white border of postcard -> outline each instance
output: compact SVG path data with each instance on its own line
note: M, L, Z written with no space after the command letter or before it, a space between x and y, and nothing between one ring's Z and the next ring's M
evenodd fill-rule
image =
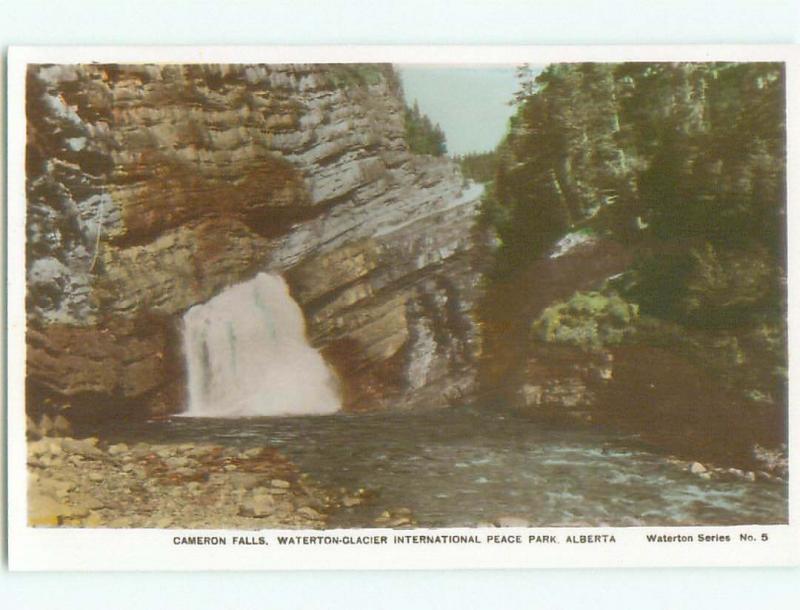
M800 187L797 170L800 124L797 115L800 98L800 47L790 46L641 46L527 47L523 46L225 47L11 47L8 62L8 331L8 437L9 565L12 570L207 570L368 569L442 569L465 568L796 565L800 559L800 531L797 508L800 473L796 368L796 354L800 339L796 290L800 219L795 208ZM787 69L789 333L790 370L789 415L789 525L760 526L686 527L453 529L281 531L32 528L27 526L25 413L24 404L25 370L24 251L25 193L24 157L25 139L25 72L27 63L295 63L384 62L404 64L536 64L583 61L784 61ZM520 543L493 543L487 538L492 535L519 536ZM208 544L181 544L182 539L189 536L207 539ZM236 544L260 536L267 544ZM648 542L648 536L662 536L671 542ZM295 545L279 542L293 536ZM553 536L558 543L540 542Z

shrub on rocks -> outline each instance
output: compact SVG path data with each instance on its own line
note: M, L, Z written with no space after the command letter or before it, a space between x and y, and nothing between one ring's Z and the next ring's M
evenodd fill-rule
M635 323L639 316L638 305L626 301L615 293L605 293L597 291L577 292L565 302L556 303L545 309L532 326L535 337L543 342L576 346L585 351L596 352L606 346L618 344L635 332Z

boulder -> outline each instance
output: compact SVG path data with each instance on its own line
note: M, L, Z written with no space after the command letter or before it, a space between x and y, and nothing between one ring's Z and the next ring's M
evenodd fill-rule
M319 520L323 518L323 515L316 510L312 508L307 506L299 507L296 512L301 515L314 520Z
M257 493L243 500L239 508L239 514L243 516L259 518L266 517L272 514L276 509L276 503L274 498L268 493Z
M702 464L698 462L692 462L688 468L689 472L693 474L699 474L707 472L707 468Z

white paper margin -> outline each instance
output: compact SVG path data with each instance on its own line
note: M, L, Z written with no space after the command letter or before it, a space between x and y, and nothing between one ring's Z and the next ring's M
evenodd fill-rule
M780 45L737 46L693 45L687 46L369 46L223 47L11 47L8 56L8 271L7 352L9 568L13 570L105 571L150 570L437 569L548 567L764 566L797 565L800 561L800 529L797 522L798 447L800 443L796 399L797 350L800 345L799 305L796 295L800 219L795 208L799 188L797 170L800 130L796 107L800 98L800 47ZM25 162L25 71L28 63L295 63L382 62L401 64L541 64L578 61L785 61L787 88L788 267L789 305L789 525L701 527L431 529L395 530L372 529L311 531L285 530L189 530L42 528L27 527L27 483L25 425ZM423 534L476 535L482 544L398 545L345 544L345 538ZM489 544L487 535L517 535L557 535L560 544ZM342 543L284 546L277 543L279 536L337 536ZM175 544L173 539L184 536L220 536L228 540L225 546ZM693 543L647 543L647 534L695 536ZM612 535L617 542L566 543L567 536L583 536ZM233 545L233 537L266 537L268 545ZM731 543L698 542L698 535L730 535ZM766 534L768 542L740 540L741 535L758 539Z

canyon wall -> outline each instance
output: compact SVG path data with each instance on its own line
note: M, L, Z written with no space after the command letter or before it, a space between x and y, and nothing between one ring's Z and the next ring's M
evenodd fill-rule
M30 65L27 80L27 364L29 407L47 404L142 414L172 413L185 407L185 373L180 337L180 317L189 307L209 300L225 287L265 271L282 274L306 316L309 338L338 373L347 410L445 405L473 391L480 343L473 311L478 296L480 235L474 226L482 188L465 181L451 160L411 154L404 139L402 90L391 66L375 65Z

